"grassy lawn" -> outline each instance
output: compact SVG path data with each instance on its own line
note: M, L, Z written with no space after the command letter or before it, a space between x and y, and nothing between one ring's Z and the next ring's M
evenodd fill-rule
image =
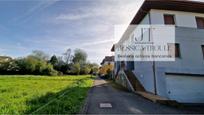
M63 114L78 113L83 104L85 98L87 94L87 92L92 85L93 81L90 75L84 76L71 76L57 77L35 76L23 76L19 75L13 76L8 75L6 76L0 75L0 114L55 114L59 113Z

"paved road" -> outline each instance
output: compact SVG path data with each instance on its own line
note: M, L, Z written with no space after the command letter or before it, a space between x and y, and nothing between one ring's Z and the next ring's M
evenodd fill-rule
M178 109L174 107L170 107L165 105L157 104L159 103L154 103L142 97L127 91L117 89L113 88L110 84L103 80L99 78L96 78L94 85L94 86L89 92L86 105L85 106L84 113L89 114L131 114L144 113L148 114L153 113L161 113L159 114L169 113L173 114L174 113L180 114L181 113L191 113L202 112L199 110L192 109L190 110L182 109ZM105 102L106 106L104 107L101 106L99 105L103 103L104 104ZM202 111L203 114L204 112L204 111Z

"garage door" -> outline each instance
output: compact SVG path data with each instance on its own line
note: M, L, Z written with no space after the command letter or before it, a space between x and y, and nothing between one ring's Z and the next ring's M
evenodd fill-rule
M179 102L186 103L204 103L204 78L203 76L199 76L181 75L166 75L166 85L168 97L171 99L176 100Z

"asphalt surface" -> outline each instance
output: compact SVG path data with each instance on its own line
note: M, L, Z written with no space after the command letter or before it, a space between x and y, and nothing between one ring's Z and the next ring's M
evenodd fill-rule
M156 103L154 103L140 96L133 93L118 89L114 88L108 83L104 80L99 78L96 78L94 85L89 92L86 103L84 108L83 113L88 114L176 114L195 113L204 113L204 109L196 107L192 108L178 108L160 104Z

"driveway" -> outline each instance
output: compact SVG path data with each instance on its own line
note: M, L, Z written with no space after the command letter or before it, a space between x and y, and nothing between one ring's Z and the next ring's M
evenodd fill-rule
M174 113L178 114L185 113L204 113L204 111L202 111L202 108L187 108L189 109L184 108L180 109L173 107L168 106L159 104L158 103L154 103L140 96L130 92L119 89L113 88L111 84L106 82L105 80L98 78L96 78L94 84L94 85L89 92L87 99L87 101L84 108L83 113L88 114L135 114L140 113L151 114L155 113L160 114L170 113L172 114Z

